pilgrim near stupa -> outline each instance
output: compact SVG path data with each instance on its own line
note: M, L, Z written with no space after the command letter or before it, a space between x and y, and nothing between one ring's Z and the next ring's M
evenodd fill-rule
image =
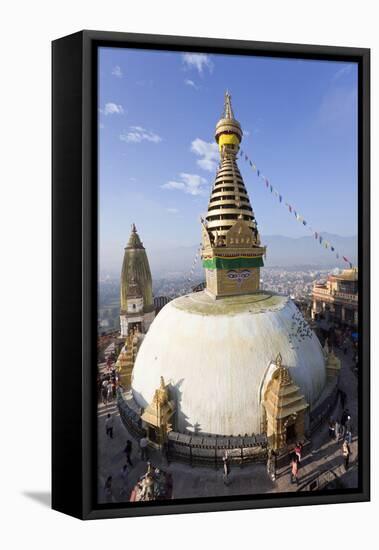
M226 93L223 113L215 128L215 139L219 147L220 162L213 186L206 216L202 223L202 258L207 287L202 291L182 296L166 304L152 323L140 346L134 365L131 382L132 398L140 409L142 421L160 429L159 438L164 439L164 429L181 433L227 436L266 434L273 447L279 448L292 438L303 438L308 429L310 412L318 401L326 383L327 373L325 354L317 338L289 297L260 289L260 271L266 251L261 241L253 209L237 163L237 156L243 135L241 126L234 116L230 95ZM154 413L154 407L166 410L166 420L159 422L163 414Z

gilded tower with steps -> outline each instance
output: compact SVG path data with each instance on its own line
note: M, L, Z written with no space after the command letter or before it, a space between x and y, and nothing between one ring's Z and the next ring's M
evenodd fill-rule
M261 244L254 213L240 172L236 160L243 133L239 122L235 119L231 103L231 95L226 91L223 116L216 125L215 138L219 147L220 157L220 164L217 172L208 207L208 211L205 219L202 223L202 254L203 266L206 271L206 290L216 299L225 296L248 294L259 291L260 269L263 265L263 259L266 249Z

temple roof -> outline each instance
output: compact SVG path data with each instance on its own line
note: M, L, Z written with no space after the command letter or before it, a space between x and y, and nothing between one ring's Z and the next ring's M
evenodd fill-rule
M135 226L133 223L131 234L126 248L125 249L121 277L121 312L126 311L128 298L133 297L133 298L142 296L143 300L144 312L153 311L154 307L152 288L152 278L146 251L138 234Z
M267 411L275 418L285 418L295 413L305 410L308 406L299 388L293 381L288 368L283 366L280 352L276 359L276 363L277 367L272 376L264 396L264 405Z
M344 280L351 281L357 281L358 279L358 270L357 268L354 268L350 269L344 269L341 273L333 275L330 275L330 279Z
M127 248L132 248L139 249L144 248L139 236L137 232L135 224L133 223L132 225L132 229L126 249Z

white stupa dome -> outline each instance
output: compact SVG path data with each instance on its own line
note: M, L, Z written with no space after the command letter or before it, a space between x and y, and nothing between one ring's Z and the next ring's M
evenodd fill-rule
M304 320L296 306L289 298L264 291L250 295L237 296L215 300L204 291L177 298L166 305L160 312L152 324L139 350L133 370L132 387L134 398L143 409L152 402L155 390L159 387L161 375L170 387L171 394L176 403L175 429L182 432L195 431L208 434L231 435L258 433L262 431L263 412L262 407L263 392L275 368L274 361L279 352L282 357L283 365L289 368L291 376L310 406L315 403L325 385L326 375L323 351L317 338Z

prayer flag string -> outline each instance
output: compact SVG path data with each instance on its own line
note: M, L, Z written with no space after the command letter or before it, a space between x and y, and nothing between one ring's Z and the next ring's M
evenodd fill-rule
M278 198L280 203L288 209L289 213L293 213L296 219L307 228L325 249L329 249L334 254L337 259L342 258L352 269L353 265L349 258L340 254L333 245L322 237L319 232L314 230L310 224L294 209L292 205L287 202L283 202L283 195L272 185L267 177L263 175L256 165L248 156L246 152L240 149L240 158L241 158L248 162L253 171L255 171L257 175L264 183L267 189Z

